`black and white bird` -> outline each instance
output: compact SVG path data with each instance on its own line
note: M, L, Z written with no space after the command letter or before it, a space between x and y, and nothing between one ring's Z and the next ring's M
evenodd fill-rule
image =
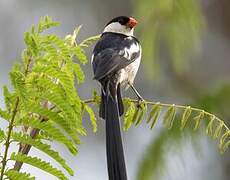
M101 86L101 102L99 114L100 117L106 120L106 143L107 161L109 180L127 180L126 168L121 136L119 119L124 112L124 108L121 95L121 86L132 87L132 88L141 100L141 97L133 86L134 79L139 67L141 59L141 47L139 41L135 38L133 34L137 22L133 17L119 16L108 22L99 40L94 47L92 58L92 63L94 75L94 79L100 82Z

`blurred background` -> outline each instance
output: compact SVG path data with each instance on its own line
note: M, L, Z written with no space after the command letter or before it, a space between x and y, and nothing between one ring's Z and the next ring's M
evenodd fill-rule
M135 85L145 99L170 103L189 104L214 113L226 121L230 127L230 0L118 0L114 1L110 0L83 0L41 0L37 1L23 0L0 0L0 86L9 85L8 74L14 62L20 60L20 54L24 47L23 34L33 24L37 23L40 16L49 15L55 20L60 22L61 26L52 31L63 37L73 31L76 26L83 24L80 36L80 40L92 35L100 34L107 21L116 16L122 15L133 16L139 21L136 31L136 36L140 39L143 49L143 60L135 81ZM176 122L173 129L169 131L162 127L162 122L159 121L154 129L150 130L144 123L138 127L133 127L127 132L123 133L124 143L129 180L180 180L184 179L191 180L228 180L230 176L230 150L221 156L218 150L216 142L207 137L203 129L195 132L188 128L184 131L180 131ZM82 143L78 156L72 157L63 150L63 154L75 171L75 176L69 179L90 180L102 180L107 179L106 161L105 152L104 122L98 119L99 128L97 134L92 134L87 119L85 123L89 130L88 136L82 138ZM87 76L86 83L78 87L81 98L90 98L93 87L99 89L98 84L92 80L92 73L90 63L84 67ZM39 179L54 179L50 175L42 173L38 170L24 164L22 169L27 169ZM2 102L2 90L0 90L0 107L4 106ZM128 96L134 96L129 90L124 94ZM40 153L31 149L30 155ZM54 144L55 148L62 149L63 147ZM0 126L4 126L4 122L0 121ZM89 57L92 50L89 50Z

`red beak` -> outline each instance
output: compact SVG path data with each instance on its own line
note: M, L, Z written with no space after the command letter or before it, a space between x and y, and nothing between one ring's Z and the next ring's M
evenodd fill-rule
M128 22L127 24L131 29L132 27L133 29L134 25L135 27L138 22L137 20L131 17L130 17Z

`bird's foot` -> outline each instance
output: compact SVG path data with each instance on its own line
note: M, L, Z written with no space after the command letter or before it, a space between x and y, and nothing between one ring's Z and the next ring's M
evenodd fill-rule
M139 94L137 102L137 106L139 109L144 102L145 102L144 98L142 98Z

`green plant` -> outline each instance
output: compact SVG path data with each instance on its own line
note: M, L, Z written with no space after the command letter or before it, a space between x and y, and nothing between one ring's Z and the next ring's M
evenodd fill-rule
M170 60L170 64L175 72L179 74L183 73L188 68L188 64L189 57L199 50L202 32L203 32L205 24L204 19L202 14L199 0L135 0L134 2L135 12L142 25L142 27L139 32L140 32L140 37L143 42L142 44L143 50L143 59L145 59L144 63L146 71L152 78L154 74L156 78L160 78L165 74L161 72L162 68L161 63L163 59L160 54L162 45L168 52L167 60Z
M24 39L26 44L26 48L22 54L22 63L16 63L10 73L10 77L13 88L13 91L9 91L7 87L3 88L6 110L0 109L0 117L6 120L8 124L7 130L0 130L0 142L2 146L4 154L0 156L1 160L0 169L1 169L0 180L5 179L35 179L30 173L20 171L23 163L29 164L53 175L60 179L69 179L64 171L72 176L74 172L61 156L61 152L53 149L49 142L54 141L64 145L71 154L76 155L80 142L80 136L85 136L87 133L82 123L82 118L85 113L89 114L94 133L97 129L96 117L93 110L89 105L94 105L98 106L100 99L95 92L93 98L88 100L82 100L78 94L77 87L84 82L84 73L80 66L87 63L87 59L84 50L96 41L99 36L91 37L79 43L76 42L76 38L79 32L80 27L76 29L72 35L68 35L63 39L53 34L45 34L44 31L48 28L59 25L49 17L42 17L37 26L32 26L31 30L25 33ZM206 132L213 137L220 138L220 146L221 152L225 151L229 145L229 129L222 120L211 114L200 109L184 106L159 103L144 101L140 103L136 100L126 98L124 101L127 109L124 120L124 129L127 131L132 124L137 125L141 123L145 115L148 115L147 123L153 128L155 123L159 118L160 112L164 113L164 124L170 129L174 122L175 115L180 109L183 113L180 127L183 129L195 112L197 114L194 118L196 130L200 126L200 122L205 119L209 122L206 127ZM61 165L63 169L59 169L38 157L28 156L31 146L45 153ZM8 153L12 143L19 143L19 148L18 152ZM14 161L15 165L11 168L7 166L7 161ZM167 108L166 112L160 111L164 108ZM148 114L148 108L152 109Z

